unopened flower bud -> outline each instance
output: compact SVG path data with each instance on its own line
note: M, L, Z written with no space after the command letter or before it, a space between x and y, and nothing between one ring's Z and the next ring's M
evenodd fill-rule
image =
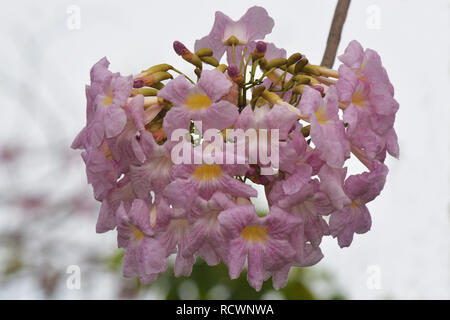
M201 56L200 59L204 62L215 67L217 67L219 64L218 60L212 56Z
M239 85L241 85L243 81L243 77L239 70L239 68L234 64L232 64L228 66L227 73L231 80Z
M138 79L134 79L133 84L133 88L140 88L144 86L144 80L141 78L136 78Z
M302 71L306 64L308 64L308 59L306 57L302 57L295 65L294 72L294 74L298 74L298 73L302 72Z
M280 98L280 96L275 93L269 91L269 90L266 89L261 92L261 96L270 103L272 104L276 104L282 102L284 101Z
M321 74L318 68L318 66L308 64L303 67L302 72L311 74L316 76L320 76Z
M196 55L200 57L200 58L203 57L208 57L213 55L213 51L209 48L201 48L196 51Z
M139 88L143 86L151 86L164 80L170 79L174 79L170 73L166 72L157 72L143 77L138 78L134 80L134 88Z
M172 70L170 69L174 68L170 65L165 63L163 64L161 64L155 65L147 69L142 71L141 73L147 75L152 74L156 72Z
M265 69L269 69L269 70L273 68L278 68L286 64L287 63L287 59L285 58L275 58L268 62L266 66L265 65Z
M295 53L291 55L287 60L286 66L288 67L294 64L299 61L302 57L301 53Z
M258 41L256 44L256 46L255 50L252 55L254 60L262 58L265 54L267 49L267 45L266 43L262 41Z
M174 41L173 44L174 51L179 55L181 56L181 55L185 54L190 51L185 47L185 45L179 41Z
M181 56L184 60L192 64L197 67L197 68L202 69L202 62L198 56L194 54L188 49L186 47L184 44L178 41L174 41L173 46L174 49L177 54Z
M265 54L265 53L267 49L267 45L266 43L262 41L258 41L256 44L256 52L260 53Z
M299 75L295 75L292 79L298 84L309 84L311 81L311 77L310 77L306 75L298 74Z
M266 69L267 64L268 62L265 58L261 58L259 61L259 65L261 68L262 69Z
M317 68L321 75L327 77L339 78L339 72L335 70L330 69L322 66L317 66Z

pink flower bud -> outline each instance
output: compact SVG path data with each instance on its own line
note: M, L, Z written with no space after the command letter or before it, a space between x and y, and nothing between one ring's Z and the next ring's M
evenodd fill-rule
M187 50L186 46L182 43L178 41L174 41L173 44L174 51L179 55L183 55L186 51Z
M258 41L256 44L256 52L263 54L265 53L267 49L267 45L266 43L262 41Z

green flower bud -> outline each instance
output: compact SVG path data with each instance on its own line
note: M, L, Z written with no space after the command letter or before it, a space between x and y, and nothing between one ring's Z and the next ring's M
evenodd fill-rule
M304 57L298 61L295 65L294 72L294 74L298 74L298 73L302 72L303 68L308 64L308 59Z
M213 51L209 48L201 48L197 50L195 54L201 58L202 57L211 56L213 55Z
M316 76L320 76L321 74L319 69L318 66L312 65L305 65L303 69L302 68L302 72L311 74Z
M309 76L301 74L298 74L294 76L293 79L297 84L309 84L313 78Z
M155 65L147 69L142 71L142 73L148 74L146 75L152 74L156 72L165 71L171 70L173 68L171 65L165 63L161 64Z
M265 67L265 69L278 68L284 65L286 65L287 61L287 59L283 58L276 58L270 61L269 61Z
M173 79L173 77L170 73L162 71L158 72L156 72L152 74L152 75L154 79L154 83L156 83L160 82L164 80L171 79Z
M197 55L193 54L187 59L184 59L195 66L200 69L202 69L202 61Z
M300 53L295 53L291 55L287 60L286 66L288 67L294 64L302 58L302 54Z
M262 69L269 69L267 68L266 67L268 63L268 61L264 58L260 58L259 61L259 65L261 68Z
M212 56L201 56L200 59L204 62L215 67L217 67L219 64L218 60Z

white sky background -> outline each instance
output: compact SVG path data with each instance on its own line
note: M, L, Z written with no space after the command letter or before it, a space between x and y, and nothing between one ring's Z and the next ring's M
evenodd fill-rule
M327 239L322 246L325 257L315 268L327 269L335 275L341 287L350 298L360 299L381 298L450 298L449 151L449 105L447 96L450 86L449 40L450 36L450 1L353 0L341 40L340 54L350 40L356 39L364 46L378 51L393 83L400 108L395 126L399 139L402 158L387 160L390 172L384 191L370 206L373 219L372 231L356 238L350 248L340 250L334 239ZM254 4L264 6L275 21L273 32L265 39L287 49L288 54L299 51L306 55L311 63L320 63L336 1L211 1L17 1L2 5L0 13L0 109L0 143L21 139L37 145L69 144L85 122L84 86L89 80L89 68L104 55L111 61L111 70L125 74L135 73L154 64L166 62L177 66L184 71L191 72L190 66L172 51L172 42L178 39L193 49L194 41L210 32L214 19L214 12L218 9L236 20ZM80 8L80 28L72 30L67 26L68 10L72 4ZM104 236L94 235L96 245L107 240ZM78 180L85 181L84 170L81 165ZM51 159L36 159L44 167Z

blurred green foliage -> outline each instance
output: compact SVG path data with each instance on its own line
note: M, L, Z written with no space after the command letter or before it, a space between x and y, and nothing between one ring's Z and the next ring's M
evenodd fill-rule
M149 285L142 285L138 279L122 279L122 287L121 298L131 298L145 296L145 291L154 290L163 299L216 299L247 300L271 299L276 298L298 300L331 299L345 299L334 283L333 279L327 272L311 270L308 268L292 268L289 276L289 280L286 286L277 292L273 288L271 279L264 282L261 290L258 292L247 283L247 270L243 271L238 279L231 280L229 276L227 266L222 262L216 266L209 266L201 259L197 259L190 277L174 277L173 272L173 264L169 264L168 270L161 274L155 282ZM119 251L107 259L106 263L110 271L121 273L124 251ZM327 294L319 296L313 292L310 285L316 282L320 282L327 287Z

